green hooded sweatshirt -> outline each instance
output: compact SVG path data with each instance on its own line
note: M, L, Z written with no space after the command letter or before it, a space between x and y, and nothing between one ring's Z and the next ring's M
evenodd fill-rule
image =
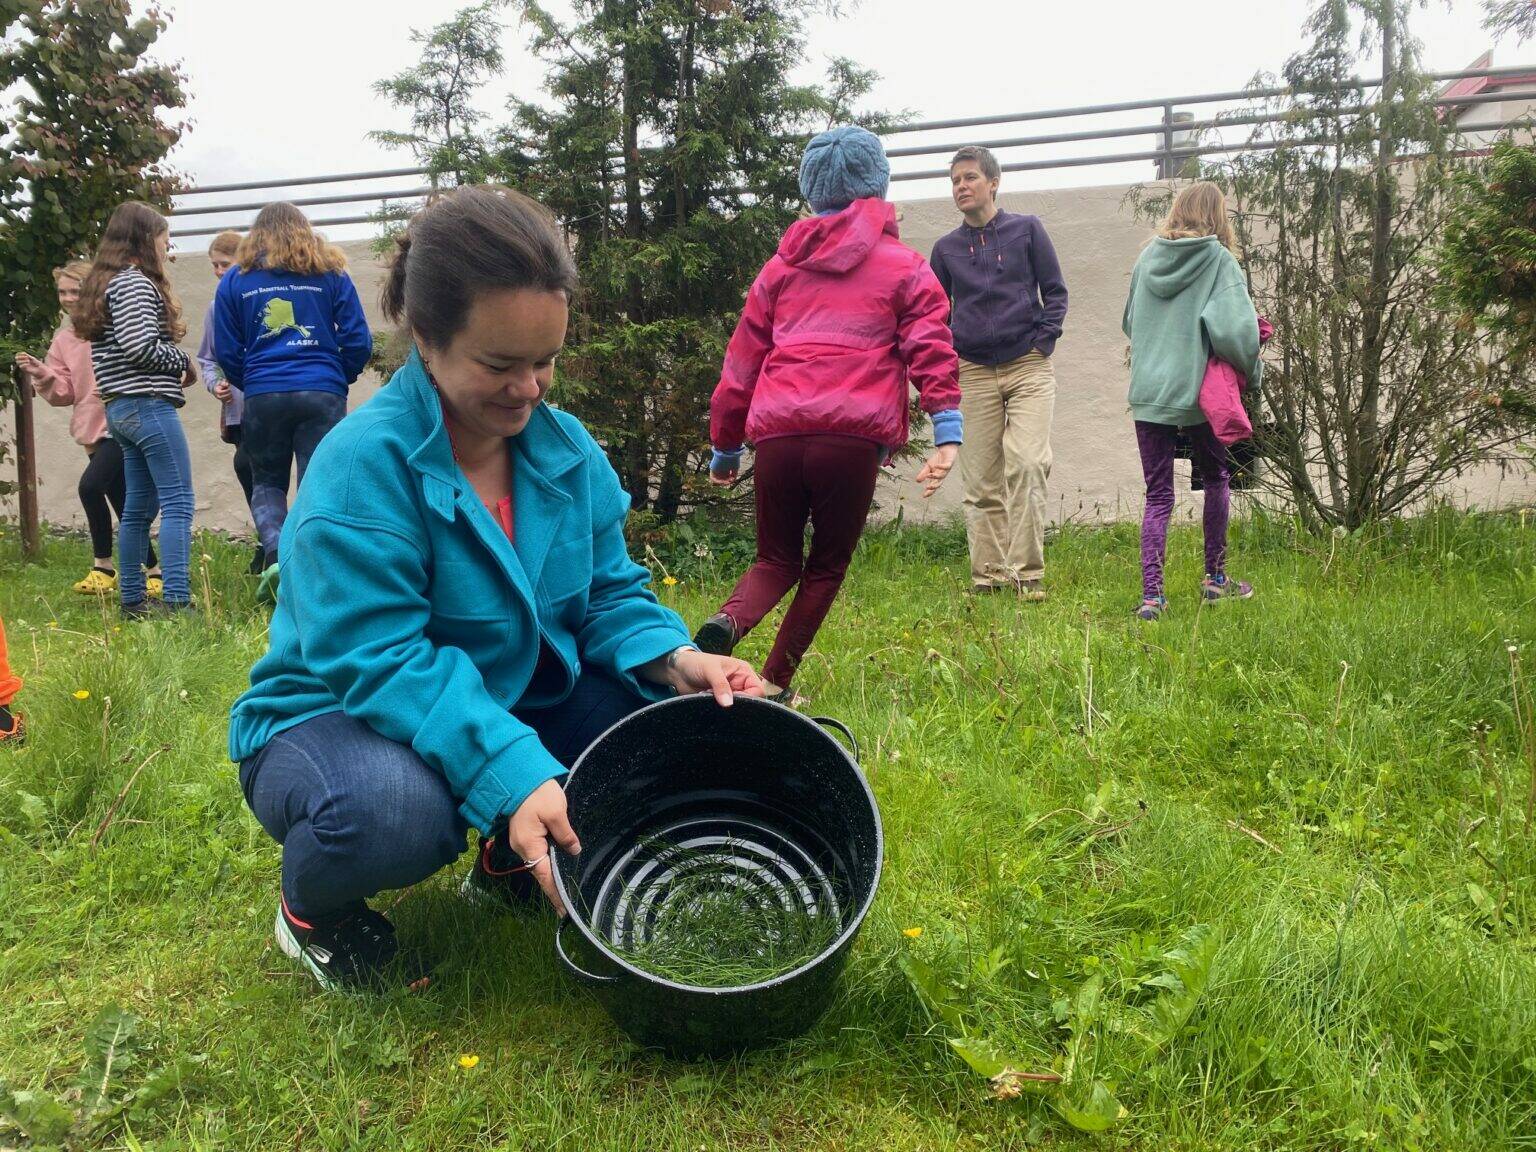
M1131 341L1131 378L1129 402L1135 420L1175 426L1192 426L1207 422L1199 406L1199 393L1209 356L1215 355L1245 375L1250 387L1258 387L1262 374L1257 316L1238 262L1215 236L1172 240L1157 238L1143 250L1134 268L1122 328Z

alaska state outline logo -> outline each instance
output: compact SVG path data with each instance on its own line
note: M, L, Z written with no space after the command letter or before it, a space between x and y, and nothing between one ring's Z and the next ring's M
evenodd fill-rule
M265 339L277 336L291 329L305 338L311 337L311 329L296 322L294 305L291 300L275 296L267 301L262 313L263 331L258 339Z

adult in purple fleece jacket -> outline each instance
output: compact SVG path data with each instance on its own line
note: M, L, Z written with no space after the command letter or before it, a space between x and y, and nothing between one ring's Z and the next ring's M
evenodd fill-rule
M961 408L967 432L960 459L974 592L1014 590L1026 599L1043 601L1045 500L1051 462L1050 435L1056 388L1051 356L1063 330L1068 300L1067 288L1053 246L1039 217L1003 212L995 202L1002 172L994 155L983 147L961 148L951 161L952 195L965 223L936 242L929 262L951 302L950 324L960 363Z

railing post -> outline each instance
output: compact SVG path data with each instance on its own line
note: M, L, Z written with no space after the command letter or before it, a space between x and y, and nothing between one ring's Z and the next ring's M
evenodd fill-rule
M1162 124L1163 128L1161 150L1161 156L1157 163L1158 179L1170 179L1173 174L1173 125L1174 107L1172 103L1165 103L1162 107Z

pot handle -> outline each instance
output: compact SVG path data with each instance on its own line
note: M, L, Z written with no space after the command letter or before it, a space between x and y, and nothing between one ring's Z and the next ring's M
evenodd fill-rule
M851 747L852 757L857 765L860 761L860 746L852 731L842 722L831 717L821 716L809 717L814 722L822 726L834 729L843 736Z
M560 918L554 938L555 951L560 962L572 975L585 982L595 984L617 983L619 978L615 976L603 976L589 972L578 965L571 959L563 945L562 933L569 920L569 916Z

